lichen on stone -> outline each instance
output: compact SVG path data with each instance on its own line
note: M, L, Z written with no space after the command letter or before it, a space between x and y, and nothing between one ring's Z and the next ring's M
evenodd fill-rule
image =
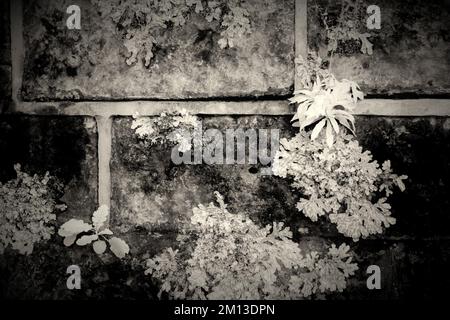
M21 167L18 163L14 167L17 177L3 184L0 181L0 254L3 254L4 250L10 247L22 254L31 254L35 244L50 239L54 232L54 225L57 211L65 210L65 205L57 203L56 199L63 186L47 173L43 177L36 174L32 176L26 173L21 171Z
M191 150L192 144L192 138L191 131L199 126L199 119L195 116L191 115L185 109L174 113L161 113L160 116L154 117L143 117L136 113L133 117L134 119L131 127L139 138L150 143L150 145L161 144L169 142L176 144L180 152Z

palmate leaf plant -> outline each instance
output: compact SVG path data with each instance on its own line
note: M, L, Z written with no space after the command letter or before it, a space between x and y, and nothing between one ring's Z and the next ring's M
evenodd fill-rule
M354 123L354 118L351 112L355 107L356 102L363 99L364 96L359 87L356 83L345 79L341 81L336 80L333 76L321 79L321 75L317 74L311 88L294 91L294 96L288 100L297 105L297 111L292 119L293 125L300 128L301 131L313 125L311 140L315 140L324 129L326 133L326 143L331 147L335 139L335 135L339 134L341 125L354 134L355 130Z
M59 235L64 238L64 245L68 247L75 243L79 246L85 246L92 243L93 250L99 255L104 253L107 248L107 243L109 244L111 252L120 259L124 258L129 252L129 247L125 241L117 237L112 237L113 233L110 229L104 227L109 215L109 208L104 205L94 212L92 218L92 223L86 223L82 220L75 219L71 219L59 227L58 233Z
M382 233L383 229L395 224L395 219L391 215L391 207L387 201L396 185L402 192L405 188L404 181L408 176L392 174L390 161L386 161L380 166L369 151L364 151L355 138L354 118L351 113L357 101L363 99L363 95L356 83L347 80L339 81L330 73L311 64L310 60L301 59L300 62L305 62L301 70L312 71L309 76L311 87L297 91L290 101L298 105L298 109L293 119L294 124L300 128L300 132L290 140L284 138L280 142L280 149L277 153L272 164L273 174L285 178L289 177L293 180L292 185L302 196L296 208L313 221L317 221L320 216L328 216L329 220L337 226L338 231L356 241L369 235Z
M216 192L218 206L212 203L207 206L200 205L194 209L190 222L183 228L178 237L179 244L177 250L170 247L147 261L147 274L160 283L159 298L164 294L173 299L299 299L312 298L320 294L344 290L347 284L347 280L358 268L352 260L348 245L343 244L337 247L333 244L324 252L302 252L298 244L292 240L292 232L281 223L276 222L265 227L260 227L245 214L229 212L222 196Z

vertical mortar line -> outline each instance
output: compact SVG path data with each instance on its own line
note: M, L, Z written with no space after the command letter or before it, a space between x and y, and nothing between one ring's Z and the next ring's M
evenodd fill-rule
M307 0L295 0L295 57L301 56L306 58L308 52L307 31ZM294 71L295 75L294 86L295 90L301 89L300 84L296 70Z
M23 76L24 54L23 25L23 5L22 0L10 0L10 28L11 50L11 82L13 109L21 101L21 91Z
M98 134L98 198L99 206L105 205L110 209L111 199L111 180L110 165L111 155L112 139L111 135L112 123L112 118L109 116L96 116L95 119L96 119ZM110 218L109 215L107 220L106 225L109 225Z

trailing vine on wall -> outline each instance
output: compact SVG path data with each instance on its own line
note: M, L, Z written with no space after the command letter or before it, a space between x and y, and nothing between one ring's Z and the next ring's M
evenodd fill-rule
M234 47L234 39L250 33L251 29L248 11L242 5L242 0L176 0L130 1L113 0L111 1L91 0L103 17L110 17L116 25L117 31L124 40L124 45L128 51L127 64L131 65L143 59L145 67L149 67L154 54L154 46L158 44L158 36L163 30L184 25L192 14L201 14L209 22L216 21L220 22L220 38L217 43L222 49Z

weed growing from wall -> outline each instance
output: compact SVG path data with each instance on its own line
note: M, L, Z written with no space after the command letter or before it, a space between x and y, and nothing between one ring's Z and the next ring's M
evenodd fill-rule
M297 209L313 221L317 221L320 216L328 216L331 222L336 224L338 231L356 241L361 237L382 233L383 229L395 223L395 219L391 217L390 206L387 201L395 185L403 192L405 188L403 181L408 177L396 175L392 173L389 161L384 162L381 167L372 157L371 153L362 149L351 134L355 134L354 118L351 113L357 102L363 98L363 94L356 83L346 80L339 81L324 68L321 59L314 62L316 55L312 54L306 59L298 59L299 67L306 75L304 83L305 89L296 91L290 101L299 107L292 120L295 126L300 127L300 133L290 140L284 139L280 140L281 147L274 160L272 169L274 174L284 178L289 177L293 179L292 187L302 193L302 198L297 205Z
M92 244L94 251L99 255L104 253L107 248L107 243L109 244L111 252L120 259L124 258L129 252L129 247L125 241L116 237L110 237L114 234L111 230L105 227L109 214L109 208L105 206L102 206L92 214L92 224L86 223L82 220L75 219L71 219L59 227L58 233L59 235L64 238L64 245L68 247L75 243L79 246L84 246Z
M324 253L315 252L303 253L292 239L292 232L281 223L274 223L265 227L259 227L243 213L234 214L229 212L221 195L216 192L218 206L212 203L207 206L200 205L194 208L190 223L186 225L178 237L179 249L168 248L160 254L148 260L146 274L150 275L161 284L159 298L163 293L174 299L293 299L310 298L317 294L341 291L346 287L346 281L357 269L357 265L353 263L349 248L344 244L338 247L333 245Z
M0 254L3 254L4 250L9 247L17 251L21 254L32 254L35 244L49 240L54 233L54 224L57 212L65 210L65 205L57 204L56 200L60 194L63 188L48 172L43 176L36 174L32 176L22 171L20 165L16 164L14 167L17 177L3 184L0 181Z
M339 134L335 143L329 148L325 142L324 134L320 135L318 139L311 141L311 133L302 132L291 139L281 139L281 147L274 160L272 169L274 174L284 178L289 177L293 178L292 187L303 196L297 205L297 209L313 221L317 221L321 216L328 216L329 220L337 225L338 231L356 241L361 237L365 238L372 234L378 234L383 232L383 227L388 227L395 224L395 218L391 217L390 206L387 200L395 185L403 191L405 187L403 181L407 176L399 176L392 173L389 161L384 162L381 167L372 157L370 151L364 151L357 141L351 135Z

